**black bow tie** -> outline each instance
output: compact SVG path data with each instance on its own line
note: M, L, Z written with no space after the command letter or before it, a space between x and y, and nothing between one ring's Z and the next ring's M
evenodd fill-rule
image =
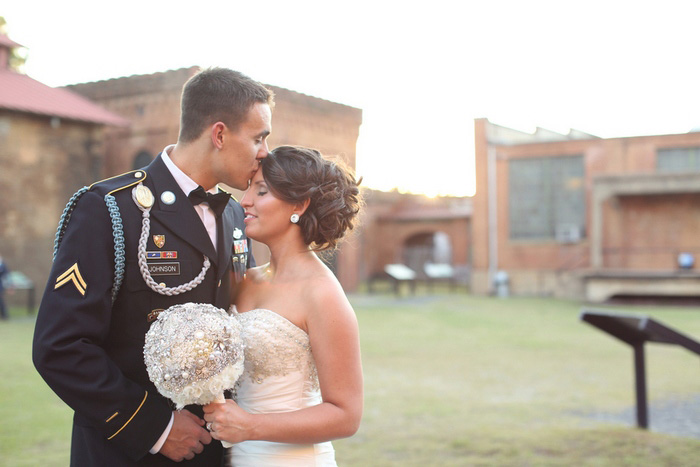
M200 185L197 188L189 193L188 198L194 205L197 205L204 202L208 203L210 208L213 210L217 217L221 216L231 198L229 194L225 192L220 192L216 194L207 193Z

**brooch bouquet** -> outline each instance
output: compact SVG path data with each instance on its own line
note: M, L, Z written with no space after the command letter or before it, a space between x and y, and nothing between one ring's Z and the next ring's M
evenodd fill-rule
M224 403L224 391L233 388L244 369L244 347L240 336L241 326L238 321L223 310L208 304L185 303L180 305L175 305L160 313L146 335L144 349L144 358L149 377L159 392L174 402L178 410L189 404L205 405L214 402Z

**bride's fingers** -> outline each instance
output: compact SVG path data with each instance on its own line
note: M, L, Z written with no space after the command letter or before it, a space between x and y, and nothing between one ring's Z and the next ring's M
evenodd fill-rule
M207 414L215 411L218 404L214 403L211 403L204 406L203 405L203 410L205 414Z

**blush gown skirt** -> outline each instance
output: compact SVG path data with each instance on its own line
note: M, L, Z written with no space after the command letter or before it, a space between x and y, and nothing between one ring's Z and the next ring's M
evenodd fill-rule
M245 370L238 382L234 392L234 398L240 407L252 414L289 412L317 405L322 402L314 360L311 351L308 334L282 316L270 310L258 309L238 314L234 308L234 313L241 323L245 349ZM227 454L227 465L232 467L293 466L336 466L334 450L331 442L311 444L296 444L261 441L246 441L234 445Z

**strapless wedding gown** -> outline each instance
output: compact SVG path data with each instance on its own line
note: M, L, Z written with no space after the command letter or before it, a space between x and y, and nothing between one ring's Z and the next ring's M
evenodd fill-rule
M238 314L234 307L233 312L242 326L242 335L245 347L245 369L234 390L234 398L240 407L252 414L288 412L317 405L322 402L316 369L308 335L290 321L271 310L257 309ZM336 466L334 450L330 442L311 444L294 444L263 441L246 441L233 445L228 454L227 465L235 467L256 466Z

